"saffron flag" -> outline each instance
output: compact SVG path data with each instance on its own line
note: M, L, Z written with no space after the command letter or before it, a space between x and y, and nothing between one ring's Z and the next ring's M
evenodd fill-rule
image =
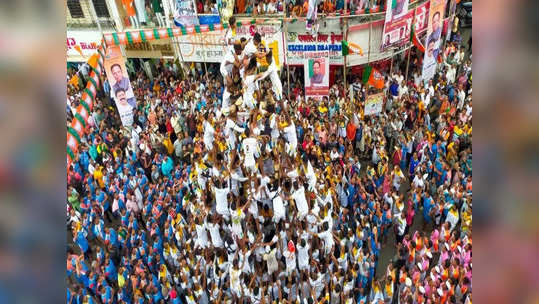
M345 56L351 54L358 54L363 55L363 51L361 47L358 45L344 40L341 41L342 51L342 55Z
M363 72L363 75L362 80L364 84L368 84L376 88L377 89L382 89L384 86L384 76L377 70L371 66L367 66Z
M425 51L425 49L423 45L420 40L419 40L415 31L414 25L412 25L411 32L410 40L413 44L420 52L424 53Z
M79 86L79 78L78 74L74 74L68 83L69 84L77 88L78 90Z

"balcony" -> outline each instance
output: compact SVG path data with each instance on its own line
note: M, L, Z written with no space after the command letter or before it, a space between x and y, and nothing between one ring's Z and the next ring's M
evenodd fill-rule
M88 20L88 18L72 18L67 21L67 28L70 29L98 29L98 28L97 21L103 31L115 31L116 27L113 19L109 17L110 18L99 18L98 21L95 20Z

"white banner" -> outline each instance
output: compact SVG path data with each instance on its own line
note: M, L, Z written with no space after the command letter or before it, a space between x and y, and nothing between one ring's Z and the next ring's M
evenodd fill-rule
M90 57L92 55L97 52L97 49L100 44L102 37L100 33L96 31L67 31L67 61L82 62L86 62ZM78 52L77 48L81 49L82 55Z
M189 62L221 62L226 52L225 41L226 30L215 31L178 37L181 51L184 61ZM251 25L238 27L236 31L236 40L244 37L248 39L252 38L256 32L260 33L263 41L268 49L273 49L274 59L277 66L282 66L284 61L284 50L281 30L279 24L260 24L258 25Z
M383 103L383 98L384 94L382 93L377 93L379 94L371 95L367 96L365 104L364 113L364 115L372 115L380 113L382 111Z
M343 58L341 48L341 42L343 39L343 34L329 34L319 33L317 37L307 34L295 32L288 32L286 37L287 41L287 64L294 65L303 65L305 59L316 58L320 58L322 53L329 53L329 65L343 65Z
M359 45L363 51L363 55L357 54L347 55L347 66L353 66L367 64L368 61L372 62L388 58L392 56L392 50L381 51L382 38L382 34L384 26L384 20L379 20L381 21L373 22L370 37L370 46L369 43L369 24L363 24L352 29L348 34L347 41ZM369 48L370 50L370 57L369 54Z

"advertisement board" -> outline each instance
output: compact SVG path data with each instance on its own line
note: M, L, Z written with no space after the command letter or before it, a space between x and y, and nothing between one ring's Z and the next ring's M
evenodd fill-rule
M174 57L174 50L171 43L171 39L161 39L152 41L129 44L125 45L126 56L129 58L155 58L170 57Z
M101 42L102 36L99 32L95 31L67 31L67 62L85 62L96 52L98 47Z
M220 62L224 57L226 49L225 44L225 40L226 30L215 31L177 37L184 61L189 62ZM251 40L256 32L260 33L266 47L273 50L274 60L277 66L281 66L284 61L284 52L281 28L279 24L259 24L255 25L240 26L236 30L236 35L237 39L244 37Z
M343 35L334 33L328 34L319 33L317 37L307 34L295 32L288 32L286 36L287 41L286 62L291 65L303 65L306 59L310 59L319 58L328 54L329 62L330 65L343 65L343 58L341 50L341 42L343 39Z

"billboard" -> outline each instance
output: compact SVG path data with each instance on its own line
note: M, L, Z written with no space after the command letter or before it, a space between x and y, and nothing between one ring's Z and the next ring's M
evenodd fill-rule
M97 49L100 44L102 39L102 35L97 31L67 31L67 39L66 43L67 49L67 61L78 62L86 62L90 57L92 55L97 52Z
M133 108L136 108L136 101L126 68L124 59L119 46L108 46L106 50L104 63L107 79L111 88L111 98L114 100L120 116L123 126L131 126L133 122Z
M315 58L319 58L327 55L329 59L329 64L334 65L343 65L342 47L341 42L343 39L343 35L334 33L328 34L319 33L317 37L315 37L309 34L304 34L296 32L288 32L286 35L287 42L286 63L292 65L302 65L305 59Z
M428 81L433 77L437 66L437 58L440 53L442 28L442 23L446 0L430 0L430 6L428 24L426 39L424 44L425 48L425 52L422 70L422 77L423 81Z
M181 36L177 37L184 62L221 62L226 52L225 41L226 30L221 30ZM277 66L281 66L284 61L284 51L281 28L279 24L259 24L257 25L251 25L241 26L236 29L236 38L239 39L243 37L249 39L257 32L261 34L262 39L265 43L266 47L273 50L274 60Z
M322 57L314 59L304 59L304 67L305 91L306 99L310 97L317 99L319 99L324 96L329 96L329 57Z

